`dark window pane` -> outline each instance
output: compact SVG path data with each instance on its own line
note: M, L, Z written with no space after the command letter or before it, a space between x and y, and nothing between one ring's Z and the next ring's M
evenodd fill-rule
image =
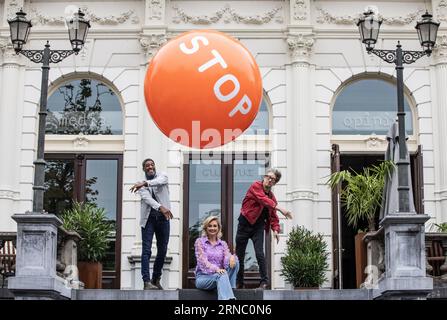
M82 133L88 135L118 135L122 134L122 115L120 103L115 93L107 86L103 83L92 79L81 79L72 81L61 86L49 97L47 105L48 113L46 121L46 134L77 134Z
M90 203L94 203L100 208L104 208L108 219L115 221L116 217L117 187L118 160L109 160L105 159L97 160L88 159L86 163L85 200Z

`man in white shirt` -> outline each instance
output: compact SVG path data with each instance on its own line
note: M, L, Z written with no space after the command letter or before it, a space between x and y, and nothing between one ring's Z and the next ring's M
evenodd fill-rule
M173 216L170 210L170 206L168 182L167 174L163 172L157 173L154 160L148 158L143 161L142 166L146 176L146 180L135 184L130 189L131 192L137 192L141 197L140 225L142 229L142 245L141 268L144 285L144 290L153 289L163 289L160 283L164 261L166 256L170 230L170 220ZM152 240L155 232L157 247L157 255L154 263L152 281L150 277L149 264L151 253Z

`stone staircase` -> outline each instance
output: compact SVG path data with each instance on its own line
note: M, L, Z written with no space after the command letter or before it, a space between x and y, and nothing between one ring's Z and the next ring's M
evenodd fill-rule
M162 290L163 291L153 290L130 290L108 289L85 289L83 290L73 290L72 299L75 300L197 300L205 301L208 300L217 300L217 295L216 291L206 291L194 289ZM366 289L355 289L335 290L331 289L311 290L271 290L249 289L234 289L235 296L239 300L372 300L374 297L374 290Z

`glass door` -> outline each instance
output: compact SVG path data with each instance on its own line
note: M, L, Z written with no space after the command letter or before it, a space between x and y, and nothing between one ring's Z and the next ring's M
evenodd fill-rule
M238 155L230 154L208 154L204 155L193 155L185 161L184 170L184 208L183 241L184 245L183 254L183 265L185 271L183 275L183 288L194 288L194 270L196 266L194 247L195 240L201 235L201 224L205 218L211 215L216 215L221 219L223 230L223 238L229 245L231 252L235 247L235 240L239 215L242 201L250 185L256 180L260 180L268 164L268 155L264 156L242 154ZM245 267L246 287L258 286L260 277L253 246L250 240L245 257ZM270 273L270 235L265 242L265 248L267 267Z
M46 190L44 198L44 207L46 211L59 215L66 209L70 209L73 201L94 203L100 208L105 209L107 219L115 225L115 230L110 235L110 245L103 263L103 288L120 288L120 266L121 210L122 172L122 155L66 154L47 154L46 159L45 182Z

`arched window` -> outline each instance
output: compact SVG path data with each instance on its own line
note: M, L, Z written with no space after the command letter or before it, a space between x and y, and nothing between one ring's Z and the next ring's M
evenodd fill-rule
M121 135L123 130L121 105L118 98L113 90L101 81L90 79L78 79L66 83L59 86L49 98L47 103L48 115L46 121L46 134L59 134L74 135L82 133L86 135Z
M385 135L397 117L397 90L395 85L386 81L378 79L364 79L352 83L346 86L337 97L333 108L332 119L332 135L369 135L373 134L380 135ZM413 135L413 116L406 97L404 97L404 109L406 113L405 122L406 130L408 135Z
M264 97L263 97L259 111L255 119L251 125L244 133L244 134L251 135L268 135L269 133L269 115L266 98Z

